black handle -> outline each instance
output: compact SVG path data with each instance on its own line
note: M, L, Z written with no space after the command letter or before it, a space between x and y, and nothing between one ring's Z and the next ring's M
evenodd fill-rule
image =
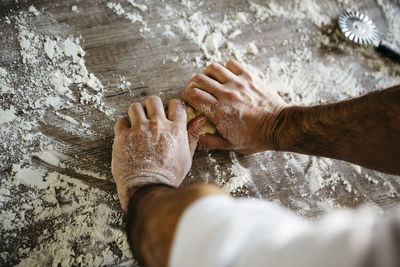
M395 62L400 63L400 49L394 46L383 40L382 40L376 50L385 56L389 58Z

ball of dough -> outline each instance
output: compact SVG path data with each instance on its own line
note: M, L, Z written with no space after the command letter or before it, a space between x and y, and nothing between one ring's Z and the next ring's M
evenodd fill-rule
M216 129L214 125L208 120L207 121L203 126L200 131L200 135L209 134L214 134L216 133ZM190 106L186 105L187 117L187 123L188 123L197 117L201 115L201 113L194 109Z

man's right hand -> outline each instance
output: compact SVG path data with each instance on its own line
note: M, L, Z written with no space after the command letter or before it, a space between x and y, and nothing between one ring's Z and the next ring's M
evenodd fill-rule
M200 137L198 145L198 149L217 149L232 150L243 153L253 153L275 148L274 140L275 122L277 117L287 105L274 89L269 87L259 78L250 72L242 65L234 60L230 60L225 67L216 63L212 64L205 70L204 74L197 74L189 83L182 95L182 99L207 117L217 128L219 134L213 135L205 135Z

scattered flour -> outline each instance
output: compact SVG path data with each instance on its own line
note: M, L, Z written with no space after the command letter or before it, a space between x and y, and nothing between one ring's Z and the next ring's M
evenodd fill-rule
M283 58L273 57L269 59L268 65L266 73L258 73L274 88L276 88L283 98L291 104L304 105L310 105L340 100L361 95L364 91L363 87L353 73L355 68L353 64L345 61L328 63L321 61L312 60L313 55L308 48L302 50L288 51L286 54L289 60Z
M144 4L140 4L135 2L136 1L131 0L127 0L127 2L131 4L131 5L144 12L144 11L148 11L148 7Z
M272 17L281 17L292 20L309 19L314 24L318 27L320 27L325 24L329 24L331 21L329 16L325 13L327 9L321 8L316 0L294 0L296 1L291 1L284 6L277 3L273 1L269 1L265 6L251 2L250 3L250 10L254 12L255 15L258 20L264 20L268 19Z
M6 77L6 76L8 73L5 69L0 67L0 76L2 77Z
M399 5L397 8L390 5L390 1L384 0L376 0L377 5L383 10L383 13L386 19L386 24L388 29L388 33L387 36L382 36L383 38L388 40L392 42L398 47L400 47L400 24L398 19L399 9L400 11Z
M184 18L178 20L175 24L176 29L198 45L204 57L196 57L195 60L197 66L199 67L207 65L211 62L222 62L222 55L219 49L229 46L231 54L237 56L245 51L247 46L243 45L244 49L239 53L239 49L226 39L233 39L241 33L241 30L237 28L247 23L247 16L243 11L230 16L224 16L223 21L216 21L203 14L199 11L192 13L183 13L181 14ZM169 16L173 16L174 12L170 12Z
M251 175L249 171L241 165L238 159L236 154L234 152L230 152L230 156L232 163L232 164L228 169L231 173L233 176L229 178L227 182L223 184L222 189L227 192L231 193L235 193L238 189L243 187L250 183L252 179L251 180Z
M93 125L89 118L94 114L101 116L108 125L113 119L113 109L103 102L103 95L106 91L98 78L87 70L84 59L85 53L81 46L81 38L70 36L65 38L38 32L30 22L45 15L31 6L28 12L21 12L7 20L6 24L11 24L15 27L20 61L0 68L0 135L2 139L0 146L0 219L2 223L0 230L0 265L40 266L46 263L54 266L87 265L111 265L117 262L130 265L134 264L123 230L122 214L118 209L119 203L115 194L99 189L81 177L88 177L106 182L110 179L103 174L69 165L70 158L57 152L70 149L68 145L57 142L41 131L43 125L58 128L58 131L67 132L73 137L83 138L89 136L97 138L91 129ZM28 228L29 234L20 235ZM99 200L105 203L98 206Z
M14 106L11 106L9 109L5 110L0 109L0 125L7 123L13 122L17 120L18 120L18 118L15 113L15 109Z
M34 186L41 189L46 188L47 186L43 179L45 175L45 174L42 170L31 167L22 167L18 164L14 164L12 168L12 169L15 174L16 184L22 183L26 185Z
M9 17L7 16L4 18L5 22L5 23L10 24L11 22Z
M109 125L115 111L102 100L106 90L98 78L86 68L84 51L81 44L82 38L74 36L62 37L37 32L25 19L45 16L45 10L31 6L28 11L12 17L6 17L0 22L16 27L18 34L16 40L19 46L20 72L8 66L0 66L0 96L7 101L0 102L0 135L3 139L0 145L0 180L0 238L5 241L0 243L0 264L12 262L21 266L37 266L45 264L56 266L86 265L91 266L123 264L134 265L124 233L122 215L118 210L119 203L115 192L107 192L90 180L106 182L110 179L103 174L72 166L70 156L59 153L69 148L41 132L44 118L51 116L64 123L51 126L80 138L85 136L96 137L91 120L82 120L81 113L99 112ZM396 66L382 64L380 57L370 59L358 50L354 53L330 32L322 32L322 27L333 22L343 9L363 6L358 1L340 0L323 3L316 0L270 1L259 3L251 2L242 10L228 10L222 17L200 9L208 3L183 0L178 5L165 1L155 3L150 1L120 0L105 4L114 14L132 22L144 38L158 27L163 37L172 39L183 36L193 42L198 49L193 65L199 69L213 62L222 62L232 56L243 62L266 57L264 44L250 39L242 41L250 23L267 23L271 20L281 20L298 24L297 32L303 35L297 48L278 55L269 55L270 59L257 63L258 69L248 66L274 87L290 104L311 105L357 96L365 92L361 79L355 71L361 62L354 60L359 53L369 69L365 79L375 80L377 88L400 83L400 71ZM358 195L358 180L346 176L334 160L283 153L266 152L261 157L268 158L269 164L256 159L256 163L276 186L285 181L298 190L288 197L289 206L303 216L318 208L325 211L340 207L341 199L351 195L363 202L373 202L372 197ZM206 182L215 182L232 194L252 186L252 173L234 153L229 153L230 160L225 168L211 151L206 158L209 169L200 177ZM380 186L381 198L399 197L398 182L394 179L351 165L352 175L362 175L372 192L376 186ZM400 28L397 16L399 7L386 0L376 0L386 16L388 27L388 39L399 44ZM322 59L316 56L318 45L338 48L345 53L348 60L336 61L328 57ZM156 10L162 20L156 27L145 22L150 10ZM181 62L186 56L176 49L165 57L172 62ZM276 157L280 157L285 173L273 173ZM266 186L274 201L280 187ZM303 187L295 187L301 174L309 182ZM302 27L303 21L313 23L315 29L308 31ZM130 88L130 82L121 77L120 88ZM296 40L285 40L281 45L289 47ZM25 229L33 230L32 235L20 236ZM79 12L78 6L71 6L71 12ZM18 204L13 196L19 195ZM13 252L7 248L19 248Z
M247 49L248 53L249 53L253 55L259 54L258 53L258 49L254 41L253 42L249 42L247 46Z
M30 12L36 16L40 15L39 14L39 11L32 5L31 5L28 10Z
M143 18L139 13L135 12L130 12L126 11L124 7L122 7L121 3L108 2L107 5L108 8L112 9L114 13L118 15L123 17L128 20L132 23L137 23L141 24L141 27L137 30L141 33L149 32L150 31L148 27L147 28L147 24L143 19ZM138 9L142 11L147 11L148 9L146 5L140 5L131 0L132 1L128 1L131 5Z

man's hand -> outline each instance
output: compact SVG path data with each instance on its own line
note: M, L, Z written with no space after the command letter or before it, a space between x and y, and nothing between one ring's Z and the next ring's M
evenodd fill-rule
M189 135L186 126L186 114L185 107L181 100L175 99L170 101L168 109L168 119L165 113L163 105L159 97L151 96L145 100L145 110L141 103L133 103L130 107L128 111L130 122L125 118L119 119L115 125L115 137L113 146L112 161L112 171L123 210L126 212L129 200L136 188L148 184L158 184L160 183L178 187L190 169L193 152L196 146L201 126L206 122L205 117L199 118L193 121L189 126Z
M231 60L224 66L217 64L213 64L208 67L203 74L196 75L189 83L182 95L182 99L207 117L217 128L219 135L205 135L200 137L198 145L198 149L228 149L243 153L251 153L263 151L274 148L274 143L273 139L276 118L286 106L286 104L276 91L267 86L262 80L251 73L235 60Z

